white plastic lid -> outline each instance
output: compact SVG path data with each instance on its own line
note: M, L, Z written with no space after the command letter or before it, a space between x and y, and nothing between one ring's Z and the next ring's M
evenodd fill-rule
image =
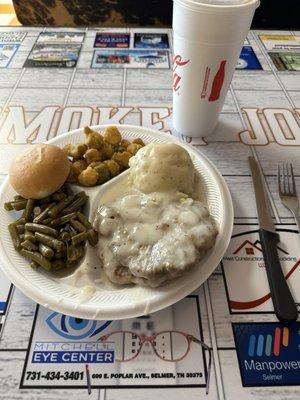
M194 3L204 4L219 5L238 5L247 3L251 0L193 0Z
M191 0L192 3L200 5L202 4L207 5L219 5L224 6L229 5L227 6L240 5L245 4L251 2L251 0ZM187 0L183 2L189 3L191 2Z

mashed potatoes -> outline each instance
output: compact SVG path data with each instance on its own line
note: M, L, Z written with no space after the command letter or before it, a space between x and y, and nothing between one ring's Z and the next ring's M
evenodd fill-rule
M144 193L148 193L160 191L173 190L179 191L192 195L194 191L195 181L195 170L191 159L187 151L182 147L174 143L152 143L139 150L135 156L131 158L129 162L130 170L130 176L133 187Z

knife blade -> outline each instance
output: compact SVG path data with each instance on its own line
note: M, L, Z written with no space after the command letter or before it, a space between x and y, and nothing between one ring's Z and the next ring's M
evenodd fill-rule
M252 156L248 158L252 175L259 223L260 227L259 234L269 286L275 313L279 320L286 323L297 320L298 314L297 308L282 271L277 250L277 246L280 240L278 233L276 231L272 218L271 209L264 181L257 162Z

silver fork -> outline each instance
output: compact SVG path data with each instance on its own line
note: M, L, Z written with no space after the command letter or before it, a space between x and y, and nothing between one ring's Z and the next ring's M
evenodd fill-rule
M282 165L278 165L278 186L279 194L281 201L290 211L293 215L297 223L298 229L300 233L300 228L299 205L299 200L297 196L293 167L291 163L282 163Z

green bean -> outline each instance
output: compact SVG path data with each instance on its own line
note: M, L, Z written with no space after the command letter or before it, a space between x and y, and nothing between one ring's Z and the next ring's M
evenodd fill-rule
M19 211L26 208L27 202L27 200L25 199L23 200L19 200L11 202L11 204L14 210Z
M56 271L59 270L63 269L65 267L65 263L64 261L60 259L55 259L57 260L53 260L52 265L52 269Z
M20 195L15 195L14 198L14 200L25 200L23 199L25 198Z
M29 222L31 218L31 215L33 211L34 205L34 200L32 199L28 199L27 202L25 209L22 216L24 218L26 222Z
M80 233L81 232L85 232L86 230L85 226L80 222L74 219L73 218L70 222L70 223L75 230Z
M25 240L24 237L26 235L23 234L21 234L19 235L21 242Z
M36 242L36 239L34 233L27 230L25 230L25 232L24 239L26 240L30 240L32 242Z
M67 253L65 249L64 251L56 251L54 254L54 258L57 259L61 259L65 257Z
M33 222L35 223L39 223L45 220L48 216L49 211L55 206L55 203L51 203L46 209L41 212L38 216L34 218Z
M29 240L24 240L21 244L22 248L23 248L30 251L36 251L38 250L38 246Z
M37 269L39 265L34 261L32 261L31 260L30 265L33 269Z
M39 247L38 247L40 252L45 258L50 259L54 256L54 252L53 249L52 249L48 246L42 243L39 243Z
M58 231L55 229L54 229L42 224L30 223L26 223L25 225L25 229L30 231L42 233L50 236L57 237L58 235Z
M40 215L42 211L41 207L37 206L36 207L35 206L33 210L34 218L35 218L39 215Z
M11 224L13 224L17 226L18 225L24 225L25 223L25 219L22 217L16 220Z
M84 253L84 246L69 246L67 250L67 256L68 262L70 262L72 263L78 260L83 257Z
M16 225L16 226L18 233L19 234L23 234L25 231L25 225L23 224L18 224L20 225Z
M92 227L91 223L88 220L85 216L84 214L79 211L77 211L77 217L80 222L88 229L91 229Z
M62 225L70 221L71 219L76 218L76 214L75 212L55 219L53 219L50 223L50 225L53 227L60 225Z
M88 199L88 196L82 196L79 198L66 208L63 210L64 214L67 214L78 210L85 204Z
M54 217L55 217L64 209L73 201L75 196L73 195L69 195L68 197L62 200L53 207L49 212L49 216Z
M64 247L64 243L61 241L50 236L37 232L35 232L35 236L38 241L56 250L61 251Z
M51 196L52 200L56 201L60 201L65 199L68 196L63 192L57 192L55 193Z
M49 225L49 223L55 218L50 217L48 218L46 218L46 219L42 221L44 225Z
M85 240L88 239L88 232L82 232L78 234L76 234L76 235L72 237L72 244L75 245L76 245Z
M88 231L88 238L87 236L88 241L91 246L95 246L98 242L98 235L96 231L92 229Z
M22 249L21 249L20 253L22 256L35 262L39 265L45 269L49 271L51 269L51 265L50 261L43 256L38 252L34 252Z
M12 211L13 209L12 203L10 202L5 202L4 205L4 209L7 211Z
M21 240L18 233L16 225L13 223L12 223L8 225L8 229L14 246L17 251L19 251L21 247Z
M63 232L59 235L59 239L64 241L68 241L71 240L71 236L69 232L63 231L65 232Z

